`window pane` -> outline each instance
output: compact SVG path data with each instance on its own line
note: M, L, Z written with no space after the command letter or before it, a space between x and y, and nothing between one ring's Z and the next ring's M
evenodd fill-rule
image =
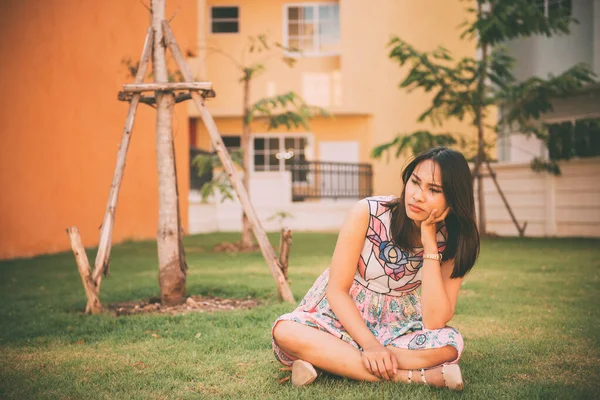
M321 21L319 25L319 32L321 41L339 41L339 23L336 21Z
M288 10L288 19L291 20L298 20L299 18L299 8L297 7L289 7Z
M569 17L571 14L571 9L572 7L571 0L549 0L548 7L548 13L550 18L554 18Z
M305 40L300 40L299 47L301 50L306 51L314 51L314 41L311 39L303 39Z
M304 153L305 149L308 145L308 141L306 138L302 137L303 138L298 138L299 145L298 148L302 153Z
M276 153L270 153L269 156L269 163L270 167L269 170L279 170L279 160L276 156Z
M547 0L535 0L535 2L537 6L542 13L545 13L545 4Z
M226 18L230 18L237 19L238 17L238 7L213 7L211 13L212 19Z
M279 139L277 138L269 138L268 141L268 147L271 152L277 153L279 150Z
M328 6L319 6L319 18L320 20L327 19L331 17L332 10L332 6L326 5Z
M302 19L307 20L313 20L314 18L314 8L311 6L307 6L309 7L303 7L302 10Z
M265 139L261 138L254 138L254 149L257 150L264 150L265 148Z
M262 154L255 154L254 157L255 170L258 170L258 167L261 166L264 168L265 160L265 156Z
M298 162L298 158L295 156L289 159L286 159L284 160L285 164L285 168L286 170L290 170L291 169L291 165L296 163Z
M223 22L213 21L212 26L212 32L215 33L238 33L239 28L238 23L239 22Z
M234 149L242 147L241 146L241 137L239 136L224 136L222 137L223 143L224 143L226 148L230 149Z
M313 23L302 23L300 26L300 31L303 36L313 36L315 33L315 28Z
M296 149L295 144L295 138L285 138L284 141L284 147L286 151L290 149Z
M339 5L333 6L321 6L320 10L319 27L319 43L320 45L318 51L323 52L339 52L340 33L339 14Z
M297 23L291 22L288 27L288 35L291 36L295 36L299 35L299 26Z

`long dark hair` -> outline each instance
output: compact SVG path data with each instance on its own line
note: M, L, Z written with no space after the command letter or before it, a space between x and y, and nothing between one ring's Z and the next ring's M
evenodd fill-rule
M439 166L442 179L442 188L447 203L451 210L445 219L447 234L446 248L443 253L443 260L454 259L454 268L450 278L457 278L465 276L474 265L479 253L480 239L475 220L474 194L470 169L464 156L459 152L443 147L436 147L422 153L415 157L405 168L402 174L404 189L416 166L424 160L432 160ZM407 216L405 206L405 188L401 196L387 203L391 211L391 232L397 245L406 250L415 246L418 242L420 236L411 219Z

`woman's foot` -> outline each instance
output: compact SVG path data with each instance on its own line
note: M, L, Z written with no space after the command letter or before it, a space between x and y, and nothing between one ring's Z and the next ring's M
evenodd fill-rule
M444 364L443 366L428 369L424 369L401 371L399 377L401 381L409 383L417 383L424 384L435 387L447 388L451 390L459 391L463 390L463 382L460 367L456 364Z
M314 367L309 363L305 361L301 360L295 360L292 365L292 378L291 378L293 386L304 386L309 384L313 382L317 377L317 373Z

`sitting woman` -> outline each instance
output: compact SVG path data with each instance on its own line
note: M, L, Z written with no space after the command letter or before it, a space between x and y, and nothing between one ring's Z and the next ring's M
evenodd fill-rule
M479 253L479 235L474 219L474 201L472 180L469 166L461 153L445 148L434 148L416 157L404 170L402 176L404 188L401 196L370 197L360 201L353 207L341 229L330 266L316 281L296 310L277 319L272 329L274 354L283 365L292 366L292 383L297 386L309 384L318 376L315 367L330 373L356 380L373 381L386 380L419 383L459 390L463 387L461 372L457 363L463 350L463 339L457 330L446 325L453 316L462 279L473 266Z

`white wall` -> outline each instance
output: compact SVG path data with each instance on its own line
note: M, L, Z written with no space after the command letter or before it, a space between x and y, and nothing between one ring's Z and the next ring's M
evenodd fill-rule
M556 177L547 173L537 173L531 170L529 163L504 163L493 165L500 185L520 225L527 221L526 236L567 236L600 237L600 187L597 183L600 176L600 158L593 158L560 162L562 174ZM484 181L485 205L488 232L506 236L519 235L491 178L487 177Z
M315 231L338 230L342 224L351 207L358 199L322 200L308 200L304 202L292 202L291 172L260 172L252 175L250 193L253 206L264 229L268 231L281 230L280 221L271 217L281 211L292 215L283 222L283 225L295 231ZM233 201L229 200L222 202L218 199L212 199L207 203L202 203L200 197L197 193L191 192L189 199L189 230L190 234L223 231L241 231L241 221L242 211L237 199Z
M531 170L529 163L502 163L493 165L500 185L520 224L527 222L525 236L567 236L600 237L600 157L559 162L563 174L557 177L546 173L537 173ZM254 208L265 230L274 231L281 229L278 221L269 219L278 211L285 211L293 216L283 223L294 231L338 231L356 199L291 202L291 179L288 172L266 174L253 179L251 191ZM189 230L190 234L223 231L241 231L241 208L237 201L215 202L203 205L196 193L191 193L189 204ZM517 236L518 232L491 178L487 176L484 180L485 206L488 232L506 236Z
M584 62L594 69L594 50L600 38L594 36L599 21L595 20L596 8L598 0L572 0L572 15L580 23L571 23L569 35L557 35L550 37L539 35L521 39L521 38L506 42L506 46L510 53L517 61L514 72L517 80L523 80L533 76L546 77L550 74L559 74L578 62Z

